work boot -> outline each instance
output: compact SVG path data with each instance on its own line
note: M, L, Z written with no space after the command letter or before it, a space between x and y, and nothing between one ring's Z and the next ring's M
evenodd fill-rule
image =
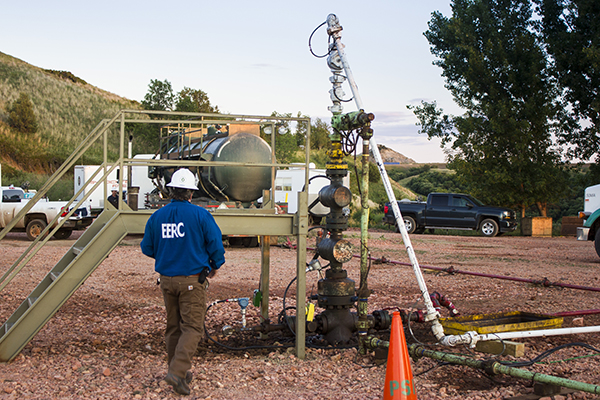
M186 383L187 373L185 378L181 378L176 376L169 372L164 379L167 383L171 385L176 393L183 395L190 395L190 391L187 381Z
M187 371L186 374L185 381L187 384L191 383L193 376L191 372L192 371Z

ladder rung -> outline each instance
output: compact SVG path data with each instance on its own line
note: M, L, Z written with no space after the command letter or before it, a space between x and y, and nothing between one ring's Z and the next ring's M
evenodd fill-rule
M52 281L55 281L57 279L60 274L60 272L56 273L54 272L50 272L50 277Z
M11 323L7 322L5 325L5 333L9 333L8 332L12 327L14 324L15 323Z
M28 297L27 300L30 307L38 298L39 297Z
M72 250L75 255L77 255L81 253L83 249L78 247L73 247L73 249Z

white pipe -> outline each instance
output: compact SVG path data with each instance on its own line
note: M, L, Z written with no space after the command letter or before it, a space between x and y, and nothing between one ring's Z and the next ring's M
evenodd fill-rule
M127 172L128 186L127 191L128 189L128 197L129 195L129 187L133 186L132 181L132 173L131 166L126 166ZM132 157L132 144L133 136L131 135L129 136L128 147L128 158L131 159Z
M587 327L582 327L562 328L539 330L525 331L503 332L492 334L479 335L479 340L481 341L514 339L521 338L540 337L561 335L576 334L600 332L600 326L591 326Z
M424 279L408 234L391 185L378 148L375 139L371 137L369 146L378 168L390 203L398 226L416 277L427 311L426 320L435 320L434 325L434 333L438 339L443 335L443 329L437 320L440 315L433 305ZM328 28L335 40L335 47L342 62L343 67L351 88L354 99L359 110L364 110L360 95L346 56L341 41L341 27L338 19L334 14L330 14L327 18Z
M562 328L539 330L503 332L486 334L479 334L473 331L470 331L462 335L451 335L445 336L440 340L440 344L447 346L454 346L464 344L468 345L473 349L479 341L504 340L523 338L541 337L562 335L577 334L600 332L600 326L591 326L587 327Z

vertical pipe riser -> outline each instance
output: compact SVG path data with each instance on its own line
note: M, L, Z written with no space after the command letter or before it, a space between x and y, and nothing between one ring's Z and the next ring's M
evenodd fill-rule
M397 204L396 199L375 140L370 138L370 147L377 166L380 172L386 193L391 204L410 260L427 310L427 320L439 318L439 313L437 313L429 297L427 286L420 270L419 265ZM342 28L337 17L333 13L327 17L328 33L334 40L331 48L335 50L340 59L339 63L344 70L350 85L355 102L359 110L364 109L362 101L355 81L346 56L344 51L344 47L341 41L341 34ZM439 336L439 328L435 335ZM342 113L340 109L338 113Z
M369 186L369 142L363 138L362 165L361 209L362 207L361 220L361 254L360 277L358 312L358 320L357 327L358 331L359 349L359 354L366 354L366 347L365 343L368 331L368 301L369 293L367 277L368 279L368 242L369 210L368 204Z

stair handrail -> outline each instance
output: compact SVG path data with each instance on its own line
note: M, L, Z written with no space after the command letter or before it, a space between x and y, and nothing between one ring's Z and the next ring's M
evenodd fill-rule
M104 175L103 179L96 182L91 188L64 217L64 218L48 235L49 227L53 225L61 215L60 212L35 239L30 245L5 273L0 279L0 293L37 253L58 230L71 215L75 212L77 208L85 202L92 192L96 190L99 186L105 182L110 173L119 165L115 162ZM67 204L67 208L77 197L81 195L86 188L88 182L95 178L97 174L105 168L104 162L99 167L79 190Z
M106 120L102 120L86 138L78 146L73 152L54 173L42 186L37 192L7 225L0 233L0 240L4 238L8 232L14 228L15 226L27 213L47 192L73 165L89 148L108 127L116 120L120 113L111 119L109 123L106 123Z

